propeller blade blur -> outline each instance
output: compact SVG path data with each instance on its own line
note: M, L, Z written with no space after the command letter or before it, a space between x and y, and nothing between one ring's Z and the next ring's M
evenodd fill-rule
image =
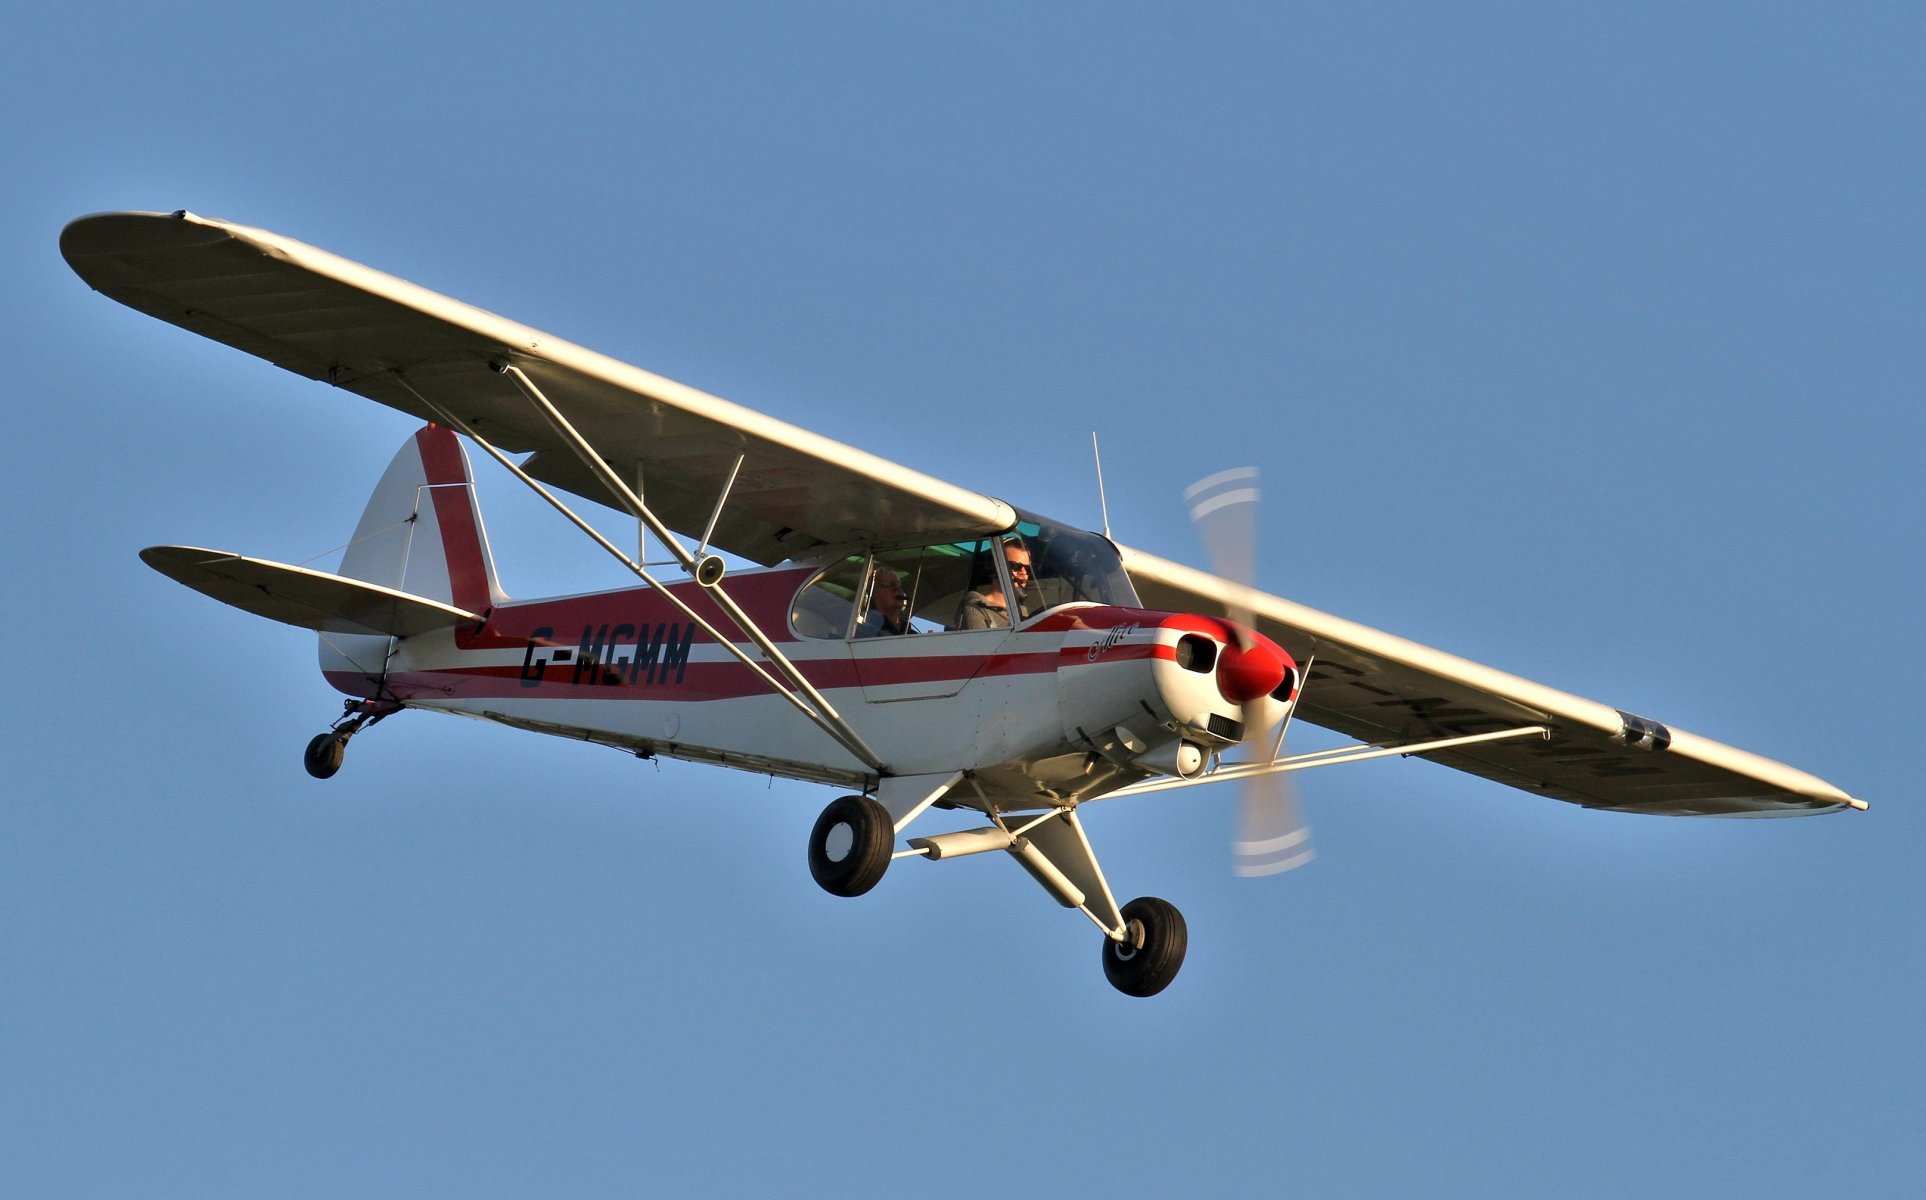
M1256 467L1238 467L1210 475L1185 489L1185 500L1214 574L1247 588L1255 586L1259 477ZM1245 780L1239 800L1238 829L1233 848L1233 870L1239 877L1278 874L1308 862L1313 857L1308 828L1300 819L1293 785L1288 775L1274 774ZM1276 727L1259 728L1248 723L1243 755L1246 761L1268 761L1275 750ZM1253 649L1248 632L1254 620L1250 609L1227 603L1228 616L1236 623L1239 648L1247 653Z
M1185 498L1213 573L1245 587L1254 586L1257 502L1260 496L1256 467L1241 467L1223 471L1202 479L1185 490ZM1229 617L1241 626L1250 626L1252 615L1248 609L1230 608Z
M1246 780L1240 798L1237 837L1233 847L1233 870L1237 876L1253 877L1282 873L1310 861L1314 856L1307 827L1300 819L1292 785L1286 775L1276 774Z

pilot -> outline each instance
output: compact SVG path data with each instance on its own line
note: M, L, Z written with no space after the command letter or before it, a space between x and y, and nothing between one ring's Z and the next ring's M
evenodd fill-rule
M1000 586L994 572L994 564L986 559L972 580L970 592L965 597L959 628L966 629L1002 628L1011 625L1012 603ZM1013 539L1005 543L1005 555L1013 588L1020 597L1031 582L1031 561L1028 548ZM1016 606L1020 619L1022 612L1020 603Z
M1030 549L1014 537L1005 542L1006 562L1012 584L1015 607L1020 619L1027 617L1037 610L1037 606L1031 602L1035 585Z
M905 592L898 573L893 569L878 565L872 586L871 613L858 631L858 637L902 635L910 633L909 614Z

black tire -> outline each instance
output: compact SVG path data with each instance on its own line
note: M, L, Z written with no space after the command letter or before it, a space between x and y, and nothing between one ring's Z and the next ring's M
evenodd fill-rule
M1179 910L1167 901L1154 897L1142 897L1129 902L1121 910L1129 936L1122 943L1106 938L1103 947L1103 962L1106 978L1119 992L1136 997L1149 997L1161 992L1174 980L1184 960L1187 948L1187 926Z
M310 775L318 779L328 779L338 772L344 759L346 739L330 732L320 734L311 740L304 753L304 766Z
M815 824L809 838L808 856L810 871L817 884L832 895L854 897L868 892L881 880L891 860L894 830L888 811L877 800L862 796L843 796L827 806Z

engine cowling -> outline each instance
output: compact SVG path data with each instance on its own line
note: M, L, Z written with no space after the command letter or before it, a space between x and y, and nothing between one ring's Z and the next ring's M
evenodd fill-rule
M1179 744L1194 746L1204 757L1242 741L1250 727L1266 727L1281 719L1299 683L1299 670L1289 654L1269 638L1219 617L1103 608L1080 610L1078 623L1065 638L1058 677L1065 736L1113 760L1164 774L1194 775L1198 756L1181 750Z

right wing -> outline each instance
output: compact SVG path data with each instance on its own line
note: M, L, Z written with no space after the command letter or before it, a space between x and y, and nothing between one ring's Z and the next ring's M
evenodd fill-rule
M1669 815L1804 815L1866 805L1823 780L1783 764L1318 611L1128 547L1121 547L1126 569L1146 606L1156 609L1205 612L1248 607L1259 629L1302 662L1315 656L1296 717L1367 743L1392 745L1541 724L1551 727L1552 737L1494 741L1426 754L1422 757L1524 790L1592 808Z

